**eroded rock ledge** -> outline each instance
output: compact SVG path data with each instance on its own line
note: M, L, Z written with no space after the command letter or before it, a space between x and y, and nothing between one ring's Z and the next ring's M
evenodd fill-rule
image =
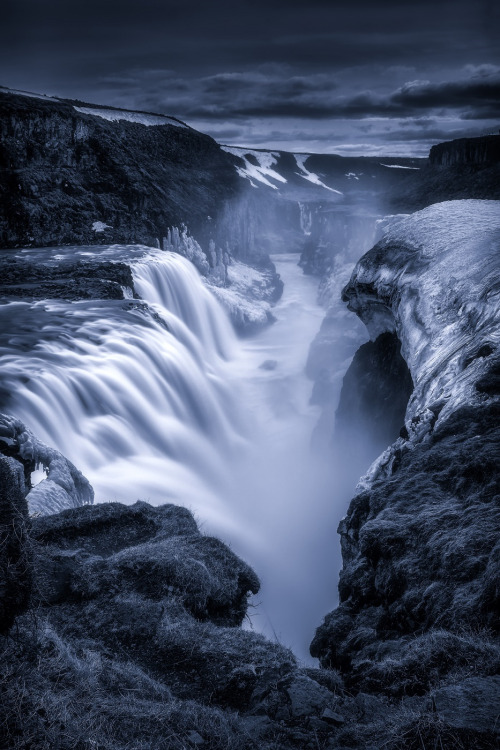
M344 560L339 584L340 604L318 629L310 651L327 667L339 669L351 690L395 697L424 696L441 720L457 731L442 747L494 747L498 718L500 656L498 618L500 606L500 475L500 420L499 281L500 207L497 201L464 201L436 204L395 224L375 247L361 259L344 291L344 299L366 324L372 339L391 331L397 335L414 384L401 437L371 466L339 527Z
M395 449L421 442L425 437L463 406L481 407L493 395L494 385L486 386L498 367L500 336L500 292L499 287L500 201L463 200L436 204L395 223L380 242L361 259L343 293L343 298L366 325L373 341L383 332L395 332L401 342L401 353L409 368L414 386L405 417L408 438L397 443ZM380 476L386 457L370 473L371 480Z

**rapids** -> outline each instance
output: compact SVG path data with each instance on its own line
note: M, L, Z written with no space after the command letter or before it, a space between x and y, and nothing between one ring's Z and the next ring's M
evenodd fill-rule
M58 263L71 256L99 255L104 259L130 263L135 289L142 299L120 300L9 302L0 305L0 409L19 417L40 439L61 451L84 473L94 487L97 502L145 500L153 504L175 502L191 508L205 532L220 536L254 567L263 583L247 624L293 648L299 657L308 660L308 645L323 614L335 604L335 579L341 561L335 531L346 504L335 495L332 463L310 452L310 438L318 413L308 402L312 386L303 373L309 345L320 325L323 311L316 303L317 282L301 273L295 255L273 257L285 284L283 297L273 310L278 322L252 339L238 341L225 314L190 263L179 255L140 246L112 246L91 249L63 248L23 252L23 257Z

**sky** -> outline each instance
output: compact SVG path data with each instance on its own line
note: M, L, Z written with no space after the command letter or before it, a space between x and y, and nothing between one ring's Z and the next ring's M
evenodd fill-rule
M64 0L2 0L0 84L9 87L114 106L171 114L226 144L306 152L372 155L426 156L431 145L440 141L500 131L500 4L495 0L381 0L300 0Z

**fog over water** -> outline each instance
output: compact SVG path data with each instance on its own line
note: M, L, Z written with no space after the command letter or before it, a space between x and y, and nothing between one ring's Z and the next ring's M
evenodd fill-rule
M276 323L254 337L238 341L222 309L203 284L193 266L180 256L139 246L114 246L98 250L102 259L125 260L131 264L135 287L148 306L139 301L13 302L0 306L1 387L4 398L2 408L23 420L41 439L63 452L91 480L98 502L114 500L129 503L142 499L154 504L169 502L184 504L193 511L204 532L219 536L254 567L262 582L262 590L253 600L247 625L293 648L299 657L308 660L308 646L323 615L335 605L340 554L336 525L345 512L356 474L335 470L333 450L310 451L311 434L319 416L318 409L309 405L312 384L303 373L309 346L319 328L325 311L316 303L317 280L303 275L296 255L280 255L273 258L285 284L283 296L274 309ZM85 248L25 252L51 258L55 253L85 255Z

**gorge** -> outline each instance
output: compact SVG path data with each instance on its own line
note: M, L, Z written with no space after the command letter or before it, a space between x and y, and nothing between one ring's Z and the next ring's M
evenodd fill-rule
M496 748L498 741L499 668L498 621L498 482L499 262L498 164L493 146L444 144L427 160L304 155L223 148L178 121L156 122L156 116L3 92L1 237L0 418L2 533L0 594L2 727L4 748L221 748L447 748ZM339 524L342 560L334 537Z

